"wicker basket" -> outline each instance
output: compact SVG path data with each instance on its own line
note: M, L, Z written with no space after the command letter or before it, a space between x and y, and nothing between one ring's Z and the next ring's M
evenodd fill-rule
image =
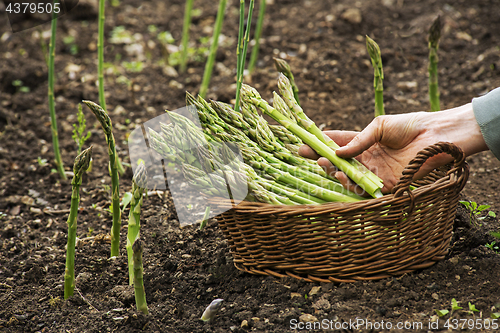
M352 203L330 203L319 205L279 206L260 203L242 202L235 207L229 200L213 199L211 204L227 210L217 218L219 226L228 242L237 268L246 272L281 277L285 275L311 282L353 282L359 280L374 280L407 273L433 265L437 261L443 259L448 252L459 195L468 178L468 169L462 150L451 143L440 142L424 149L410 162L392 193L381 198ZM454 163L432 172L422 179L412 183L413 176L427 159L442 152L454 157ZM410 184L416 186L415 190L409 191Z

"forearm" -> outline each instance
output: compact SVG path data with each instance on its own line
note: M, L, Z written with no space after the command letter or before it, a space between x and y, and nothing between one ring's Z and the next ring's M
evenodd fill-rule
M497 88L485 95L472 100L472 105L476 120L483 136L485 143L495 156L500 160L500 88Z
M424 121L425 131L437 141L443 141L452 142L463 150L466 156L470 156L481 151L489 150L487 146L479 125L474 114L472 103L455 108L433 113L424 113L427 119Z

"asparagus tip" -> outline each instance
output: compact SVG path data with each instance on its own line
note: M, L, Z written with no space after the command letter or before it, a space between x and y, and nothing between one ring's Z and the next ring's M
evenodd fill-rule
M380 49L377 43L371 38L367 35L366 36L366 44L367 50L371 59L376 62L376 63L381 62L381 54Z
M430 47L435 48L437 48L441 34L441 24L440 15L438 15L436 19L434 21L429 30L429 43Z
M73 170L75 177L76 175L80 176L84 171L88 169L92 155L92 150L93 146L90 146L90 147L82 151L75 159Z

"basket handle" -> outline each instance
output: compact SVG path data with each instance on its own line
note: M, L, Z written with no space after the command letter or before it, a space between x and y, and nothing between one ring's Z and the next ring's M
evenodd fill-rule
M463 166L465 160L465 156L461 148L449 142L438 142L423 149L412 159L403 171L401 177L392 190L395 197L399 197L405 192L411 193L409 187L413 180L413 176L428 159L441 153L446 153L454 157L453 168L449 170L447 174L454 172Z

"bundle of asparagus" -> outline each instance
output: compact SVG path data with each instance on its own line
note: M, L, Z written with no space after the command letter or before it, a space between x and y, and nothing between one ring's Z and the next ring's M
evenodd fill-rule
M225 196L229 192L232 197L274 204L294 205L299 204L319 204L332 201L357 202L365 198L344 189L336 179L328 175L315 162L297 155L298 147L304 143L308 144L320 154L328 159L373 197L381 197L382 180L354 159L345 160L336 156L335 151L339 146L320 131L313 121L309 119L295 99L290 81L281 73L278 83L281 96L275 93L273 107L264 101L256 90L246 85L242 85L240 109L236 112L230 105L215 101L208 102L202 98L187 93L186 100L191 116L198 118L201 124L201 128L195 125L189 118L169 111L171 124L161 124L159 133L149 128L149 144L165 161L178 165L188 183L208 196ZM281 125L271 125L259 114L259 110L279 122Z

